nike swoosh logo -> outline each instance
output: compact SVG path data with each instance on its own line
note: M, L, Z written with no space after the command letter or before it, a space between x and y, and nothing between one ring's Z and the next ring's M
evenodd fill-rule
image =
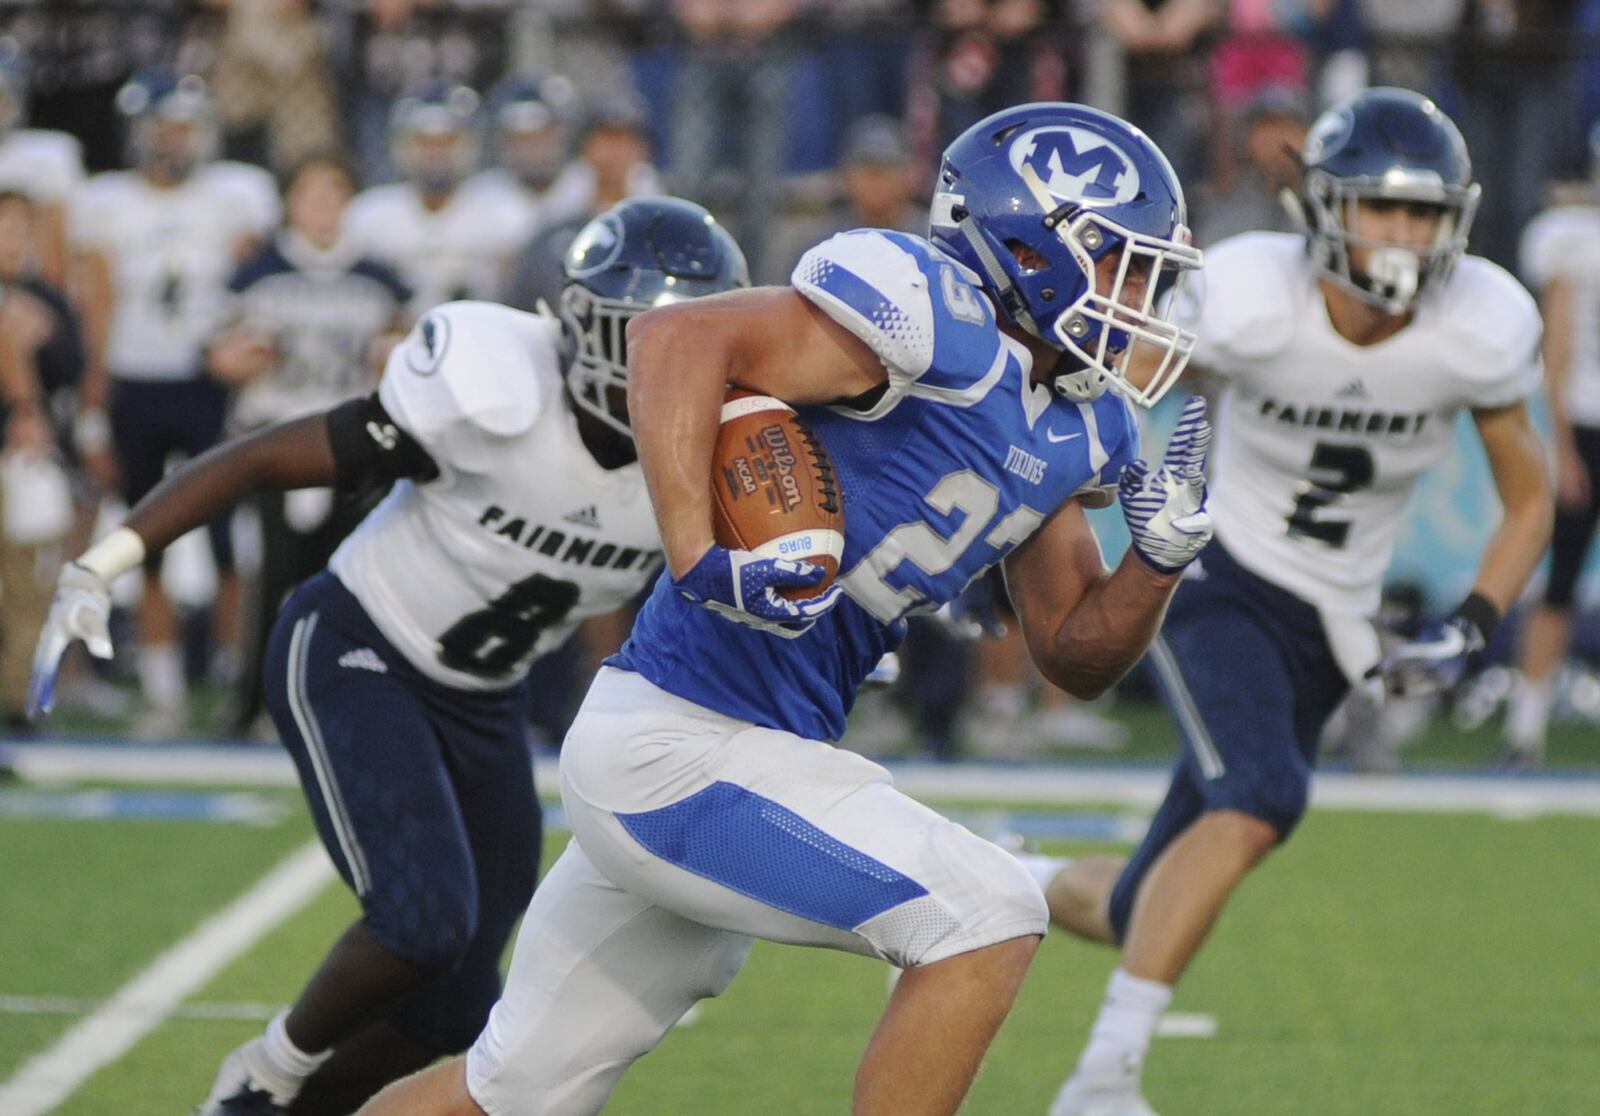
M1082 432L1071 433L1063 435L1058 435L1051 429L1047 428L1047 438L1050 443L1056 444L1072 440L1082 436Z

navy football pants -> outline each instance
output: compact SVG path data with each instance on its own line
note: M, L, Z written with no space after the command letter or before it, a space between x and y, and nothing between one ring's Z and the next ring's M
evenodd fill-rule
M358 895L369 930L387 949L435 973L428 984L400 1006L388 1020L411 1039L440 1052L457 1052L472 1044L500 992L499 961L512 928L532 897L541 854L541 820L525 733L526 701L524 688L479 695L447 687L418 674L381 634L354 597L326 570L303 584L288 601L273 630L264 667L266 705L297 767L318 833L345 881Z
M1263 820L1286 839L1305 811L1321 730L1349 687L1329 647L1317 609L1243 568L1215 541L1203 553L1199 575L1185 579L1177 591L1161 633L1146 659L1179 726L1182 749L1167 795L1114 888L1110 904L1110 921L1119 941L1124 937L1140 883L1158 856L1205 811L1233 809Z

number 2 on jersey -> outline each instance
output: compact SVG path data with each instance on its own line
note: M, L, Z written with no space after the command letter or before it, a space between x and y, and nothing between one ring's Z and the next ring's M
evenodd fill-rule
M1372 484L1375 478L1375 467L1371 451L1365 446L1317 442L1313 449L1305 491L1299 497L1287 520L1289 537L1312 537L1335 549L1345 546L1351 525L1351 520L1321 518L1315 513L1334 504L1342 497Z

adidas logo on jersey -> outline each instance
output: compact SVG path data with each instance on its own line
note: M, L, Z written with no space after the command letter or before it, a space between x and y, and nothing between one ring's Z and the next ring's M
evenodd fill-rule
M477 518L478 525L490 531L497 537L560 562L621 571L633 569L644 570L664 561L662 551L622 545L537 524L530 524L525 517L509 515L508 510L497 505L489 505Z
M563 517L563 521L594 529L599 529L598 511L596 505L589 505L569 513Z
M339 666L354 669L360 669L382 674L388 673L388 668L385 662L370 648L360 648L346 652L337 661Z
M1336 392L1336 398L1353 398L1366 399L1371 397L1361 378L1354 378Z

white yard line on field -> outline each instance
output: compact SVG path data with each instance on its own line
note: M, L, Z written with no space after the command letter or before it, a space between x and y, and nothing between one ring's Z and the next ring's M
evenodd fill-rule
M1167 1012L1159 1018L1154 1034L1159 1038L1192 1038L1207 1039L1216 1037L1218 1030L1218 1021L1215 1015L1199 1013Z
M214 915L140 971L97 1010L71 1027L53 1046L23 1063L10 1080L0 1085L0 1112L10 1116L39 1116L52 1110L102 1067L113 1062L178 1009L182 1001L314 898L335 876L324 850L314 840L297 849L230 905Z
M0 1015L50 1015L85 1016L107 1005L109 1001L74 997L0 995ZM280 1009L281 1005L245 1002L193 1002L180 1005L169 1014L171 1019L268 1021ZM128 1005L119 1010L142 1011L142 1006Z

